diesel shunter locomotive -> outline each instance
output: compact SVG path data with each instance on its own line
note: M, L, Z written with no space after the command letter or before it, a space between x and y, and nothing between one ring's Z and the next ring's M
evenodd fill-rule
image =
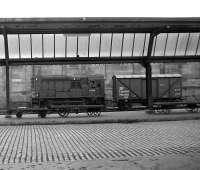
M88 116L99 116L104 106L104 96L105 98L104 89L104 77L100 75L93 76L81 77L57 76L39 76L33 77L31 82L32 86L31 107L32 109L37 111L41 117L45 117L48 112L57 112L61 117L65 117L72 112L76 113L83 112L87 112ZM17 117L21 117L23 113L19 111L17 114Z

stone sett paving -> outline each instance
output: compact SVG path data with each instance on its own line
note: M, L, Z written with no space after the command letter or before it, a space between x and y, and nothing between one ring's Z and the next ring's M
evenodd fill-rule
M67 125L37 125L15 126L0 126L0 164L32 163L59 162L86 161L94 160L113 159L135 158L147 156L150 157L192 153L196 154L200 153L200 121L196 120L191 121L160 122L127 124L101 124Z

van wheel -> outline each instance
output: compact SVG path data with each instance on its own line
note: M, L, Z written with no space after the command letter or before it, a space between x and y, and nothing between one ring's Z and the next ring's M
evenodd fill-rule
M22 112L17 112L16 115L17 118L21 118L22 116Z
M95 116L97 116L97 117L101 115L101 113L102 112L99 111L95 112Z
M59 113L58 111L59 116L63 118L68 117L69 113L68 111L60 111Z

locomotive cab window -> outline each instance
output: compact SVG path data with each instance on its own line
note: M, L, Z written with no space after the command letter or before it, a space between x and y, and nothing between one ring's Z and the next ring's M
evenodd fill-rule
M81 88L81 85L79 80L73 80L71 83L71 88Z
M96 80L96 87L99 88L101 87L101 81L100 80Z

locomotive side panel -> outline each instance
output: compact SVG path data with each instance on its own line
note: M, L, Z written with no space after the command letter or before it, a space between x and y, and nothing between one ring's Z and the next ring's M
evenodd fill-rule
M54 82L54 89L53 89L55 92L55 98L68 98L69 96L70 95L66 92L70 89L70 80L63 79L59 80L55 80L51 82Z
M66 93L69 94L70 98L82 98L82 92L81 79L79 78L74 78L74 79L70 81L71 85L71 86L68 92Z
M39 107L52 106L52 104L61 105L81 105L100 104L104 104L104 77L102 76L80 77L76 77L53 76L49 77L40 77L36 78L33 82L33 90L36 95L32 97L32 103L38 105Z
M49 97L49 98L55 97L57 95L55 94L55 82L53 80L46 80L48 82L48 86L46 87L47 88L46 97ZM42 80L45 81L45 80ZM44 88L45 88L45 87ZM45 97L45 96L44 96Z
M65 98L69 97L69 94L66 92L69 90L70 86L70 80L68 79L46 78L41 78L41 79L38 84L39 88L39 91L38 91L40 98Z

